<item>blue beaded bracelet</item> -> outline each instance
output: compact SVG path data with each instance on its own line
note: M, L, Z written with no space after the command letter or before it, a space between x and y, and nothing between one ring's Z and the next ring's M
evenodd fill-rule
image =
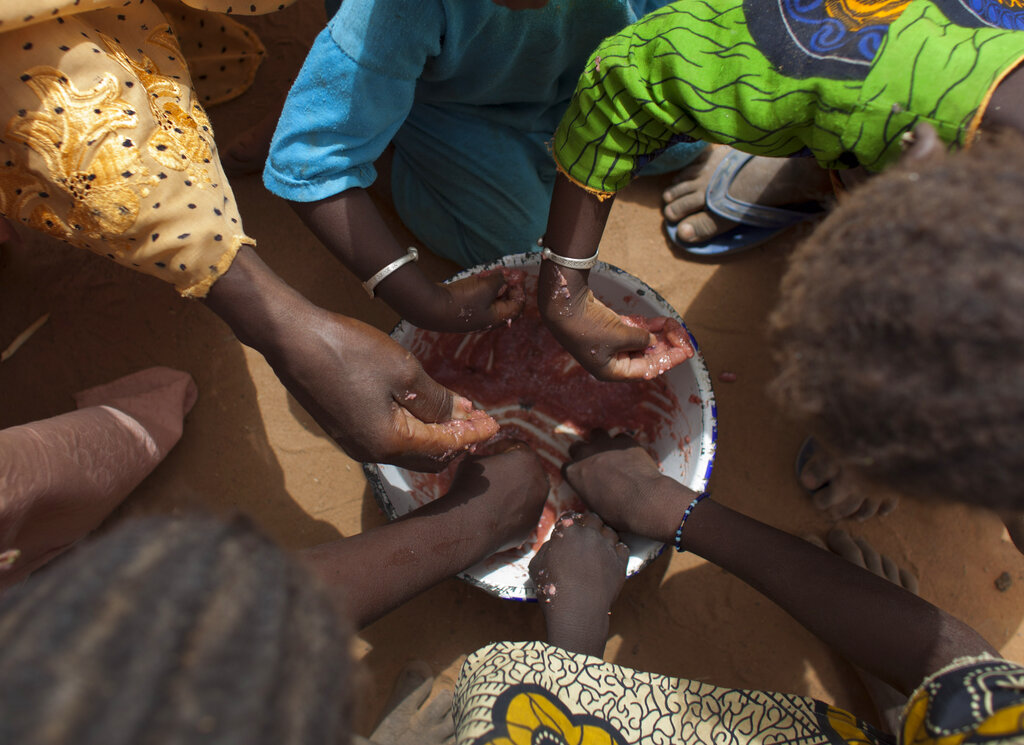
M681 542L683 529L688 518L697 505L704 499L710 496L709 492L705 491L697 495L691 502L684 512L680 523L676 531L673 544L676 552L684 552L685 550Z

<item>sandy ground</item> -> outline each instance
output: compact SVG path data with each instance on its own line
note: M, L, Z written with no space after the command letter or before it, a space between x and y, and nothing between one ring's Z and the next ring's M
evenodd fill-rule
M50 319L0 370L0 425L5 427L71 410L73 392L155 364L188 370L197 381L200 399L188 417L181 442L112 519L140 513L172 513L199 507L219 513L244 512L284 545L297 548L356 533L384 522L357 464L339 450L288 395L259 355L242 346L223 323L198 303L180 300L169 286L83 252L24 232L25 245L0 256L0 348L45 312ZM719 266L694 263L674 255L659 230L659 183L640 181L617 199L601 248L602 258L646 280L679 311L700 343L715 384L719 417L719 447L711 487L721 501L791 532L824 534L832 523L814 509L793 478L793 458L804 435L764 395L773 370L763 331L795 233ZM874 720L872 708L852 669L766 599L722 571L691 556L666 553L627 583L614 610L605 658L628 666L732 686L765 688L818 696ZM973 625L1009 658L1024 662L1024 562L993 515L957 506L927 506L905 501L892 515L846 526L919 574L923 596ZM439 684L452 683L466 654L492 640L542 638L543 624L537 605L498 600L452 578L360 632L355 647L366 666L360 727L368 732L399 668L408 660L422 657L440 675ZM283 202L267 193L256 176L236 179L233 185L248 233L258 239L261 256L292 285L318 304L390 331L397 318L383 303L370 301L352 276L322 248ZM308 0L273 17L252 19L270 52L253 91L211 112L221 143L276 103L323 20L318 1ZM455 272L456 266L428 255L421 263L439 280ZM1002 592L993 581L1006 571L1012 583ZM736 373L735 383L719 382L723 370Z

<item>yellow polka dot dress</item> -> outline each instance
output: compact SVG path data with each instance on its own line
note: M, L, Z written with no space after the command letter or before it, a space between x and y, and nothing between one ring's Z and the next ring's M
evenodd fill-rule
M174 284L183 296L201 297L227 269L241 245L255 242L244 233L234 198L218 158L212 128L194 89L181 44L170 23L176 9L179 27L204 29L203 34L188 35L196 51L223 39L206 60L217 60L221 46L242 57L239 49L247 44L249 64L238 64L233 86L228 75L209 83L207 93L211 103L245 89L256 69L250 62L262 54L258 39L240 34L238 24L222 24L223 16L201 17L195 10L228 11L232 4L215 0L178 5L166 13L151 0L27 0L0 6L0 181L0 215ZM282 1L246 4L240 11L276 10Z

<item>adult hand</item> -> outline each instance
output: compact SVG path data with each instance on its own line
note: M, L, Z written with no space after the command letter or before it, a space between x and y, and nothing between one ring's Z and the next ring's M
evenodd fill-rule
M364 323L317 307L289 287L261 261L253 249L243 246L227 273L215 283L206 299L207 305L230 325L240 340L263 354L287 389L335 441L351 456L361 461L386 462L416 470L437 471L461 452L495 435L499 425L483 411L474 410L471 403L430 379L413 355L382 332Z
M406 316L415 325L435 331L462 332L487 329L520 316L525 304L525 294L523 286L524 274L521 270L501 269L471 276L451 283L436 285L436 300L426 308L422 308Z
M587 285L587 272L559 267L551 262L544 262L541 269L538 291L538 302L545 324L560 343L582 366L600 380L650 379L654 378L693 356L694 351L686 332L676 320L664 317L646 318L619 315L598 300Z
M461 452L492 437L498 430L498 423L484 412L473 408L472 403L430 379L413 355L379 330L351 318L322 312L304 337L299 338L277 359L268 358L289 390L349 455L358 460L391 463L416 470L437 471Z
M596 430L589 441L578 441L570 447L571 460L563 468L564 477L591 509L617 530L636 534L662 541L671 540L688 503L695 496L693 492L659 471L657 465L648 453L625 433L612 438L603 430Z

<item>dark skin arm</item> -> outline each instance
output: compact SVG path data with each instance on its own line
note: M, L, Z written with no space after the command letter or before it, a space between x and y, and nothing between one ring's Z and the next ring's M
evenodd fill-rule
M682 542L686 549L730 572L768 597L845 658L908 695L927 677L959 657L988 653L998 657L998 652L970 627L908 591L811 544L734 511L708 498L699 503L685 523ZM625 435L613 439L602 433L589 443L578 443L572 451L573 461L564 469L567 480L593 509L617 530L633 532L671 544L683 513L696 494L659 472L648 454Z
M426 277L415 262L410 262L393 272L375 288L376 297L381 298L401 316L421 328L453 332L484 329L518 316L524 305L525 297L519 285L507 282L502 272L472 277L445 285L435 284ZM406 255L407 249L398 245L366 191L356 188L317 202L309 203L292 202L292 207L321 242L363 282L390 263Z
M663 318L649 319L646 328L630 325L593 295L588 286L589 270L571 269L543 260L538 283L538 305L546 325L558 341L590 373L602 380L650 379L692 356L685 334L676 321ZM574 184L560 173L555 184L544 242L556 254L569 258L588 258L596 251L612 206L612 198L601 200Z
M538 289L538 302L546 324L553 334L584 368L600 379L609 380L652 377L687 359L676 347L681 345L681 337L670 329L665 333L661 327L651 326L647 341L643 339L644 329L626 326L617 315L594 297L588 288L588 271L574 270L543 262ZM601 201L558 173L544 242L556 253L571 258L586 258L596 251L611 208L612 198ZM1024 133L1024 65L1009 73L995 90L982 118L981 132L1009 128ZM910 161L941 157L946 149L931 125L924 122L915 128L902 160ZM840 172L846 187L851 188L870 176L862 167ZM657 334L666 342L668 357L662 360L648 348L656 341Z
M1002 128L1010 128L1024 134L1024 66L1019 66L1009 73L1000 83L995 90L983 115L981 126L982 130Z
M509 449L487 457L468 456L461 466L448 494L391 523L305 551L304 558L326 582L344 593L345 606L359 629L441 581L464 570L497 551L519 546L537 525L548 491L548 480L538 457L525 444L506 442Z
M364 461L395 463L416 470L438 470L463 450L496 434L499 425L483 412L473 410L470 402L433 381L410 353L380 331L357 320L329 312L310 303L269 269L250 246L243 246L228 271L213 285L204 303L228 323L240 341L262 353L286 388L320 425L351 457Z
M600 657L603 653L609 632L611 608L625 580L630 548L618 540L618 535L593 512L563 514L556 522L550 538L537 552L530 565L530 574L537 588L546 627L548 643L570 651Z

